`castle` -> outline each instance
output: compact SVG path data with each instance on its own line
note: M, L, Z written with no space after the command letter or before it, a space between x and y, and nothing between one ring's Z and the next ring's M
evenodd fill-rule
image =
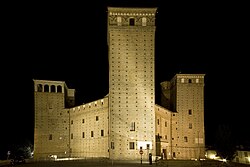
M107 32L108 55L109 65L109 93L105 97L79 106L75 106L75 89L68 88L64 81L39 80L33 78L34 86L34 108L35 116L34 139L34 159L39 160L45 160L49 159L50 155L55 155L59 158L76 158L103 157L116 160L127 160L148 159L149 154L156 156L160 156L164 159L193 159L204 158L205 152L204 111L204 80L205 74L177 74L169 81L161 82L161 105L155 104L155 19L157 8L108 7L107 16L108 27Z

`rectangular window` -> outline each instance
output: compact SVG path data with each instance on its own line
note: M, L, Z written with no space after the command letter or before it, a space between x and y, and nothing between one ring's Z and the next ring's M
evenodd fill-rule
M160 124L160 120L158 118L157 120L157 124L159 125Z
M49 135L49 140L52 140L52 134Z
M100 120L99 119L98 115L97 117L96 115L96 121Z
M73 124L73 120L71 120L71 124Z
M101 136L104 136L104 130L101 130Z
M82 119L82 123L86 122L84 121L86 120Z
M130 26L134 26L135 24L135 19L134 18L130 18L129 20L129 24Z
M82 132L82 138L85 138L85 134L86 133Z
M192 129L192 123L189 123L189 129Z
M135 149L135 143L133 142L129 142L129 149Z
M188 139L185 135L184 140L184 142L188 142Z
M94 133L95 132L91 131L91 137L94 137Z
M115 142L111 142L111 149L114 149L115 148L114 143Z
M167 127L167 121L165 121L165 127Z
M122 22L122 18L121 17L117 17L117 25L119 26L123 25L121 24Z
M131 122L130 129L130 131L135 131L135 122Z
M73 133L71 133L71 139L73 139Z
M142 26L146 26L147 20L144 16L142 19Z
M192 110L190 108L188 111L189 116L190 115L192 115Z

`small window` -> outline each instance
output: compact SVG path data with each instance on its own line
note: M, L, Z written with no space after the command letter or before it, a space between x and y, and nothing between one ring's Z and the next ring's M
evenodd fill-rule
M98 115L97 117L96 115L96 121L100 120L99 119Z
M190 79L189 78L188 83L192 83L192 80Z
M104 136L104 130L101 130L101 136Z
M144 16L142 19L142 26L146 26L147 20Z
M86 120L82 119L82 123L85 123L85 121Z
M114 149L115 147L114 142L111 142L111 149Z
M129 24L130 26L134 26L135 24L135 19L134 18L130 18L129 20Z
M199 83L199 79L197 77L196 82L197 83Z
M73 139L73 133L71 133L71 139Z
M82 132L82 138L85 138L85 134L86 133Z
M167 121L165 121L165 127L167 127Z
M117 25L120 26L122 25L122 18L121 17L117 17Z
M188 142L188 139L186 135L184 138L184 142Z
M189 129L192 129L192 123L189 123Z
M130 129L130 131L135 131L135 122L131 122Z
M190 115L192 115L192 110L190 108L188 111L189 116Z
M73 120L71 120L71 124L73 124Z
M135 143L133 142L129 142L129 149L135 149Z
M181 83L184 83L184 78L182 78L181 81Z
M49 140L52 140L52 134L49 135Z
M95 132L91 131L91 137L94 137L94 133Z

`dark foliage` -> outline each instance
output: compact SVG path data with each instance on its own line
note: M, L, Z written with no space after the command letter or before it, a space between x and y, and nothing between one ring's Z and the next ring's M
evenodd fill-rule
M215 149L217 152L218 156L219 156L224 159L231 160L235 157L236 150L235 139L233 137L232 132L229 126L225 124L220 124L222 125L219 125L217 130L216 133Z

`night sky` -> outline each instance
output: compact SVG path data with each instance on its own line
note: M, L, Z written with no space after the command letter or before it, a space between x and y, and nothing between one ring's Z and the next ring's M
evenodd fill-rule
M68 87L76 90L76 101L77 105L102 98L108 94L108 62L107 39L107 6L158 7L158 12L156 18L155 64L156 84L156 103L159 104L160 91L160 82L169 80L177 73L192 73L205 74L205 117L206 145L213 145L216 127L221 124L229 125L238 143L250 142L248 129L249 121L247 102L249 89L248 82L248 61L249 51L246 52L248 46L245 42L245 22L242 18L244 11L239 9L238 5L234 4L203 2L172 2L156 0L131 0L123 1L93 0L88 3L79 2L69 3L46 3L38 2L3 4L4 12L3 36L1 68L1 92L2 96L1 123L1 142L0 149L3 154L11 145L28 141L33 142L34 115L33 96L33 79L66 81Z

